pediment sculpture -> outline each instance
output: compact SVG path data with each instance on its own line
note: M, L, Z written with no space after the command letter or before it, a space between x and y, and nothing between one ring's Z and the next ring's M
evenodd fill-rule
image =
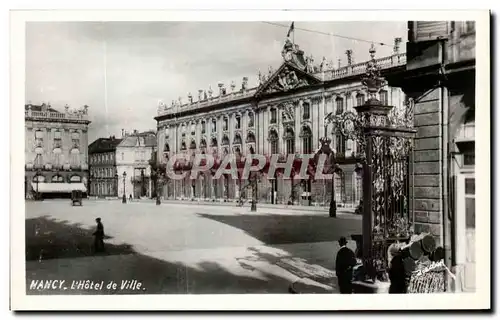
M300 79L297 75L295 71L284 68L278 75L276 80L270 87L269 91L273 92L278 91L286 91L290 90L309 85L308 81L305 79Z

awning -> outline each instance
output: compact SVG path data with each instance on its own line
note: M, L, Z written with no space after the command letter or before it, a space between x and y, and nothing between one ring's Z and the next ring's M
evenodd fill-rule
M32 187L34 191L38 191L40 193L70 193L74 190L79 190L83 192L87 192L85 185L82 183L38 183L38 187L36 183L32 182Z

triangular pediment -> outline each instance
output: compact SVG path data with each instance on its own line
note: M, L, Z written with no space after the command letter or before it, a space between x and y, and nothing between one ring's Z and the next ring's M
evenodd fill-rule
M287 62L284 62L277 71L272 74L258 89L255 95L259 96L272 93L281 92L285 92L312 85L321 83L322 81L315 76L304 71L292 64Z

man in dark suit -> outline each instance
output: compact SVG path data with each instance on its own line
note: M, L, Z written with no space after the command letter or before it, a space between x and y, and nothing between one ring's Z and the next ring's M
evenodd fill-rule
M101 218L96 218L97 227L95 232L93 233L94 237L94 244L95 252L103 252L104 250L104 240L103 242L104 236L104 228L102 223L101 222Z
M354 252L351 249L347 248L347 241L345 237L341 237L339 240L340 247L341 247L337 254L336 259L336 265L335 267L340 293L345 294L352 294L352 276L353 268L356 264L356 260Z

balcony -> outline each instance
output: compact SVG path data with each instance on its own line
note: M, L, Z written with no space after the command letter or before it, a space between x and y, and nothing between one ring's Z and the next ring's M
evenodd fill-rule
M84 113L65 113L57 112L43 111L39 111L25 110L25 119L56 120L73 120L88 121L88 114Z

